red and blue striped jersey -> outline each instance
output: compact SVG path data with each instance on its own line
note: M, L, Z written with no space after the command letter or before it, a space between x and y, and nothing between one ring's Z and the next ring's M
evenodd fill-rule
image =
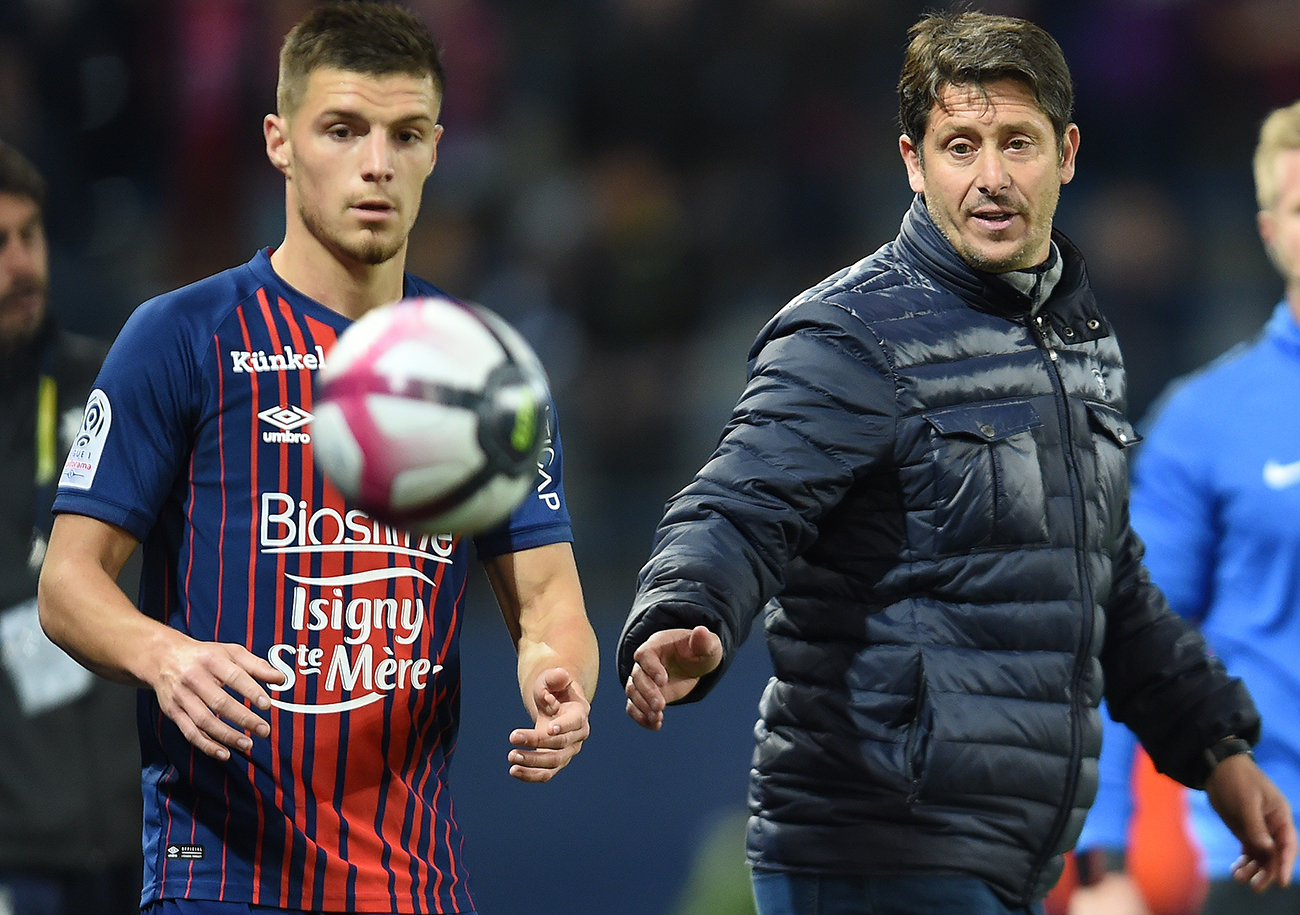
M293 290L276 276L265 249L246 264L146 302L128 320L103 366L62 478L54 510L84 514L120 526L144 543L140 609L197 639L238 643L271 662L286 678L271 688L270 736L223 763L193 749L147 690L141 693L140 717L145 809L145 901L164 898L215 899L302 910L458 913L473 910L447 778L458 729L460 686L459 636L471 547L458 539L413 535L387 527L350 505L312 464L313 377L349 320ZM551 441L539 470L537 488L502 528L474 540L479 555L490 556L572 539L561 479L561 453L552 410ZM439 294L433 286L407 276L405 296Z

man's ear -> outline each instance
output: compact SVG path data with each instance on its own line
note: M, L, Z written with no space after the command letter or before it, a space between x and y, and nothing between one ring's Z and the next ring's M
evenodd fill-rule
M1076 158L1079 145L1080 133L1076 124L1071 123L1066 126L1061 143L1061 164L1059 172L1062 185L1070 182L1075 175Z
M434 168L436 166L438 146L443 135L444 129L442 124L435 124L433 131L432 154L426 178L431 175Z
M899 136L899 150L907 171L909 186L915 193L921 193L925 190L924 181L924 165L922 159L921 151L906 133Z
M263 124L266 153L269 160L278 170L288 176L290 153L287 125L280 116L272 114L267 114Z
M1279 256L1277 246L1277 227L1275 209L1257 211L1257 226L1263 246L1271 264L1286 278L1287 271Z

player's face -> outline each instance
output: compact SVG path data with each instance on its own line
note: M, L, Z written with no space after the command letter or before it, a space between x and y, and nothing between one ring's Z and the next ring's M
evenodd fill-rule
M968 264L991 273L1027 268L1045 260L1050 250L1050 234L1061 185L1072 180L1078 143L1078 127L1069 124L1059 150L1050 121L1037 105L1030 90L1017 80L1003 79L986 84L987 99L973 86L947 86L941 93L942 103L932 108L920 149L904 135L899 141L911 188L924 195L929 212L939 228Z
M310 235L342 261L378 265L402 254L419 209L424 183L432 170L442 129L437 123L440 101L431 76L398 75L373 77L342 70L325 69L312 72L301 105L279 126L286 140L271 156L288 178L289 219L297 217Z
M9 349L30 339L39 327L45 312L48 281L48 254L40 210L34 201L24 196L0 193L0 348Z
M1270 256L1286 281L1289 293L1300 289L1300 149L1285 150L1279 155L1274 166L1278 187L1278 199L1272 207L1259 213L1258 217L1260 233Z

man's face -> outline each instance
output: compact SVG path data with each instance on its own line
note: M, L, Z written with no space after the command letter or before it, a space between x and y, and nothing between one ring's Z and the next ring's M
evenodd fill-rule
M301 105L285 119L269 115L266 128L268 155L287 177L289 219L299 219L310 235L343 263L379 265L404 252L407 238L418 214L424 183L433 168L442 128L437 123L440 101L431 77L400 75L373 77L342 70L325 69L312 72Z
M0 349L10 350L30 339L38 329L45 314L48 282L48 255L41 214L36 202L24 196L0 193Z
M1274 165L1278 186L1277 202L1270 208L1259 212L1258 221L1260 233L1270 257L1286 281L1289 293L1300 289L1300 150L1292 149L1281 152Z
M941 93L942 103L932 108L920 149L904 135L899 142L912 190L922 193L935 224L965 260L977 269L997 273L1030 267L1045 261L1050 249L1050 234L1061 185L1073 179L1079 129L1069 124L1059 150L1049 118L1038 107L1029 88L1016 80L1006 79L986 83L987 99L973 86L947 86Z

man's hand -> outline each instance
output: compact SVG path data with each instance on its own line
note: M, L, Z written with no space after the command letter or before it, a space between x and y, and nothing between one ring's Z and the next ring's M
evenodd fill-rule
M169 643L152 684L163 713L174 722L189 742L209 756L223 760L229 759L231 748L247 753L252 747L251 735L266 737L270 734L270 724L236 696L243 696L259 709L269 709L271 704L263 683L283 683L283 676L270 663L237 644L196 641L173 630L167 629Z
M510 776L526 782L547 782L580 751L590 732L589 722L590 706L578 681L567 671L561 668L550 668L537 677L532 688L533 704L537 711L535 726L530 729L517 729L510 734L510 742L515 746L508 755Z
M1233 877L1260 893L1275 882L1282 886L1289 885L1297 853L1297 835L1290 806L1284 795L1247 754L1237 754L1218 763L1207 780L1205 789L1212 805L1223 821L1242 843L1242 857L1233 867Z
M705 626L698 626L693 629L673 629L660 631L649 637L634 653L634 667L624 688L628 697L626 711L633 720L647 729L656 730L662 727L665 705L684 697L693 690L701 678L716 669L722 661L723 653L720 637Z

